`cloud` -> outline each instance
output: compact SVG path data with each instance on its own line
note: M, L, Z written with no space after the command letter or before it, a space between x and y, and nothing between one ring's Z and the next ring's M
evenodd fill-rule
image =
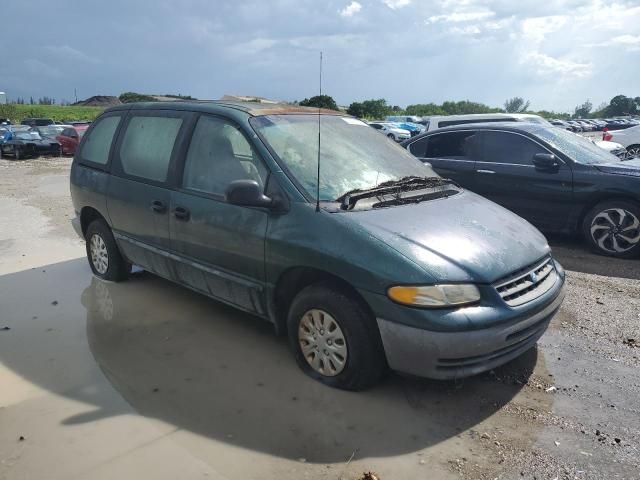
M432 16L427 19L427 23L436 23L440 22L451 23L467 22L481 20L486 19L495 15L495 13L491 11L473 11L471 12L456 12L447 14Z
M352 1L352 2L341 10L339 12L340 16L345 17L351 17L361 11L362 7L360 3L356 1Z
M525 56L524 62L529 64L534 67L536 73L540 75L545 75L554 76L559 75L563 77L572 77L581 78L589 76L591 74L593 66L591 63L581 63L555 58L545 54L537 52L533 52Z
M500 107L508 97L521 96L531 100L533 108L569 111L589 97L596 105L620 92L638 96L637 67L640 63L640 5L638 0L393 0L332 0L326 3L315 0L244 0L240 2L212 2L208 0L183 0L178 10L173 0L136 1L110 0L108 9L96 2L39 2L39 15L32 16L33 2L4 2L3 18L30 18L30 34L25 36L21 22L3 22L1 37L21 39L2 51L0 82L10 98L35 96L72 99L74 86L82 98L98 94L118 95L124 91L155 93L180 93L201 98L218 98L230 92L288 100L310 97L317 91L317 51L324 51L324 88L340 105L372 98L385 98L394 105L468 99ZM73 17L73 36L83 42L62 41L58 26L68 24ZM398 72L409 72L398 81Z
M62 60L66 60L79 61L89 63L99 63L98 59L91 57L79 50L68 45L49 45L44 47L45 50Z
M393 10L399 9L408 5L411 3L411 0L383 0L383 3Z

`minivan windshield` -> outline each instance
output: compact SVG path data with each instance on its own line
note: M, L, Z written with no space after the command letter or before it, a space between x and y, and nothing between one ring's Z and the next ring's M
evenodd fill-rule
M370 189L384 182L399 180L408 177L439 177L432 169L418 160L405 150L363 122L354 118L334 115L321 115L320 180L320 200L332 202L347 192L359 189ZM316 199L318 146L318 114L284 114L253 117L249 122L276 155L281 165L303 187L310 198Z
M567 155L573 160L578 163L588 165L593 164L616 163L621 161L617 156L599 147L587 139L569 131L555 127L538 130L533 133L558 150Z

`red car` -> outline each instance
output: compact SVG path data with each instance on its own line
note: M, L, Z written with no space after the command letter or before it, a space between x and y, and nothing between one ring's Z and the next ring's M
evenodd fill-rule
M63 155L74 155L77 147L81 139L89 125L76 125L65 128L55 139L61 144L61 150Z

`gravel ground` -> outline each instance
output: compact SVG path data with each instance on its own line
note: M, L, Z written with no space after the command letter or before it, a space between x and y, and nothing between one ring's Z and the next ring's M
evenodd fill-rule
M0 280L0 304L6 308L0 322L13 330L0 333L0 359L13 388L22 391L32 384L57 393L61 383L75 381L74 387L46 397L38 412L54 411L59 395L73 397L89 388L81 375L74 375L72 365L95 361L102 373L93 374L106 384L104 395L126 400L127 415L158 418L182 431L196 432L198 438L172 440L224 478L306 478L357 479L370 469L382 480L401 478L528 479L640 479L640 260L620 261L590 254L578 240L550 238L555 257L567 268L567 297L538 346L518 360L486 374L452 383L392 377L372 392L354 394L334 391L305 380L295 368L283 342L269 335L268 328L236 312L142 272L125 284L105 284L91 280L84 262L56 263L81 257L83 247L68 223L71 207L67 186L70 159L38 159L21 162L0 160ZM29 478L24 472L40 463L54 471L70 461L48 465L48 450L57 448L53 439L23 458L13 450L19 420L33 417L26 400L5 388L0 394L0 479ZM36 336L20 335L20 316L47 323L47 330L61 331L59 340L90 350L92 357L66 360L67 368L51 373L45 368L57 355L51 351L39 361ZM60 299L70 289L85 290L81 298L97 296L98 307L87 307L86 322L71 329L66 323L73 313L51 317L50 297ZM25 285L37 287L49 310L30 311L11 289L22 275L34 275L45 267L60 279L40 287L41 277L25 277ZM211 362L215 348L227 353L225 364L235 360L247 370L230 377L225 367L214 365L203 374L205 382L197 383L199 369ZM217 394L211 384L223 385L231 393L253 371L252 362L268 379L258 379L237 397ZM234 335L254 347L253 356L227 348ZM96 432L106 428L122 413L116 412L89 423ZM285 412L263 406L288 397ZM68 442L91 444L80 435L64 431ZM134 466L110 472L131 478ZM178 319L170 313L176 308L189 313ZM129 350L111 340L126 337ZM161 393L152 389L151 380L163 384ZM64 422L34 428L59 428ZM160 450L157 458L176 454ZM11 343L1 343L15 333ZM209 331L212 319L219 324ZM194 466L191 456L184 465ZM110 439L111 447L122 440Z

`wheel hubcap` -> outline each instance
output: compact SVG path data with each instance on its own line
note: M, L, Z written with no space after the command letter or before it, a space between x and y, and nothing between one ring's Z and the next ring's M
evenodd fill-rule
M325 376L335 376L342 372L346 365L347 357L347 344L343 333L340 327L333 317L325 311L317 309L312 309L305 313L299 321L298 338L301 350L308 364L317 372Z
M90 240L90 250L91 260L93 265L95 269L99 274L103 274L107 271L109 263L108 262L108 254L106 245L104 241L99 234L93 234Z
M590 229L593 240L602 250L612 253L621 253L629 251L637 245L640 241L640 222L634 214L622 208L614 208L605 210L596 215L593 220Z
M629 158L640 157L640 147L635 147L627 150L628 156Z

